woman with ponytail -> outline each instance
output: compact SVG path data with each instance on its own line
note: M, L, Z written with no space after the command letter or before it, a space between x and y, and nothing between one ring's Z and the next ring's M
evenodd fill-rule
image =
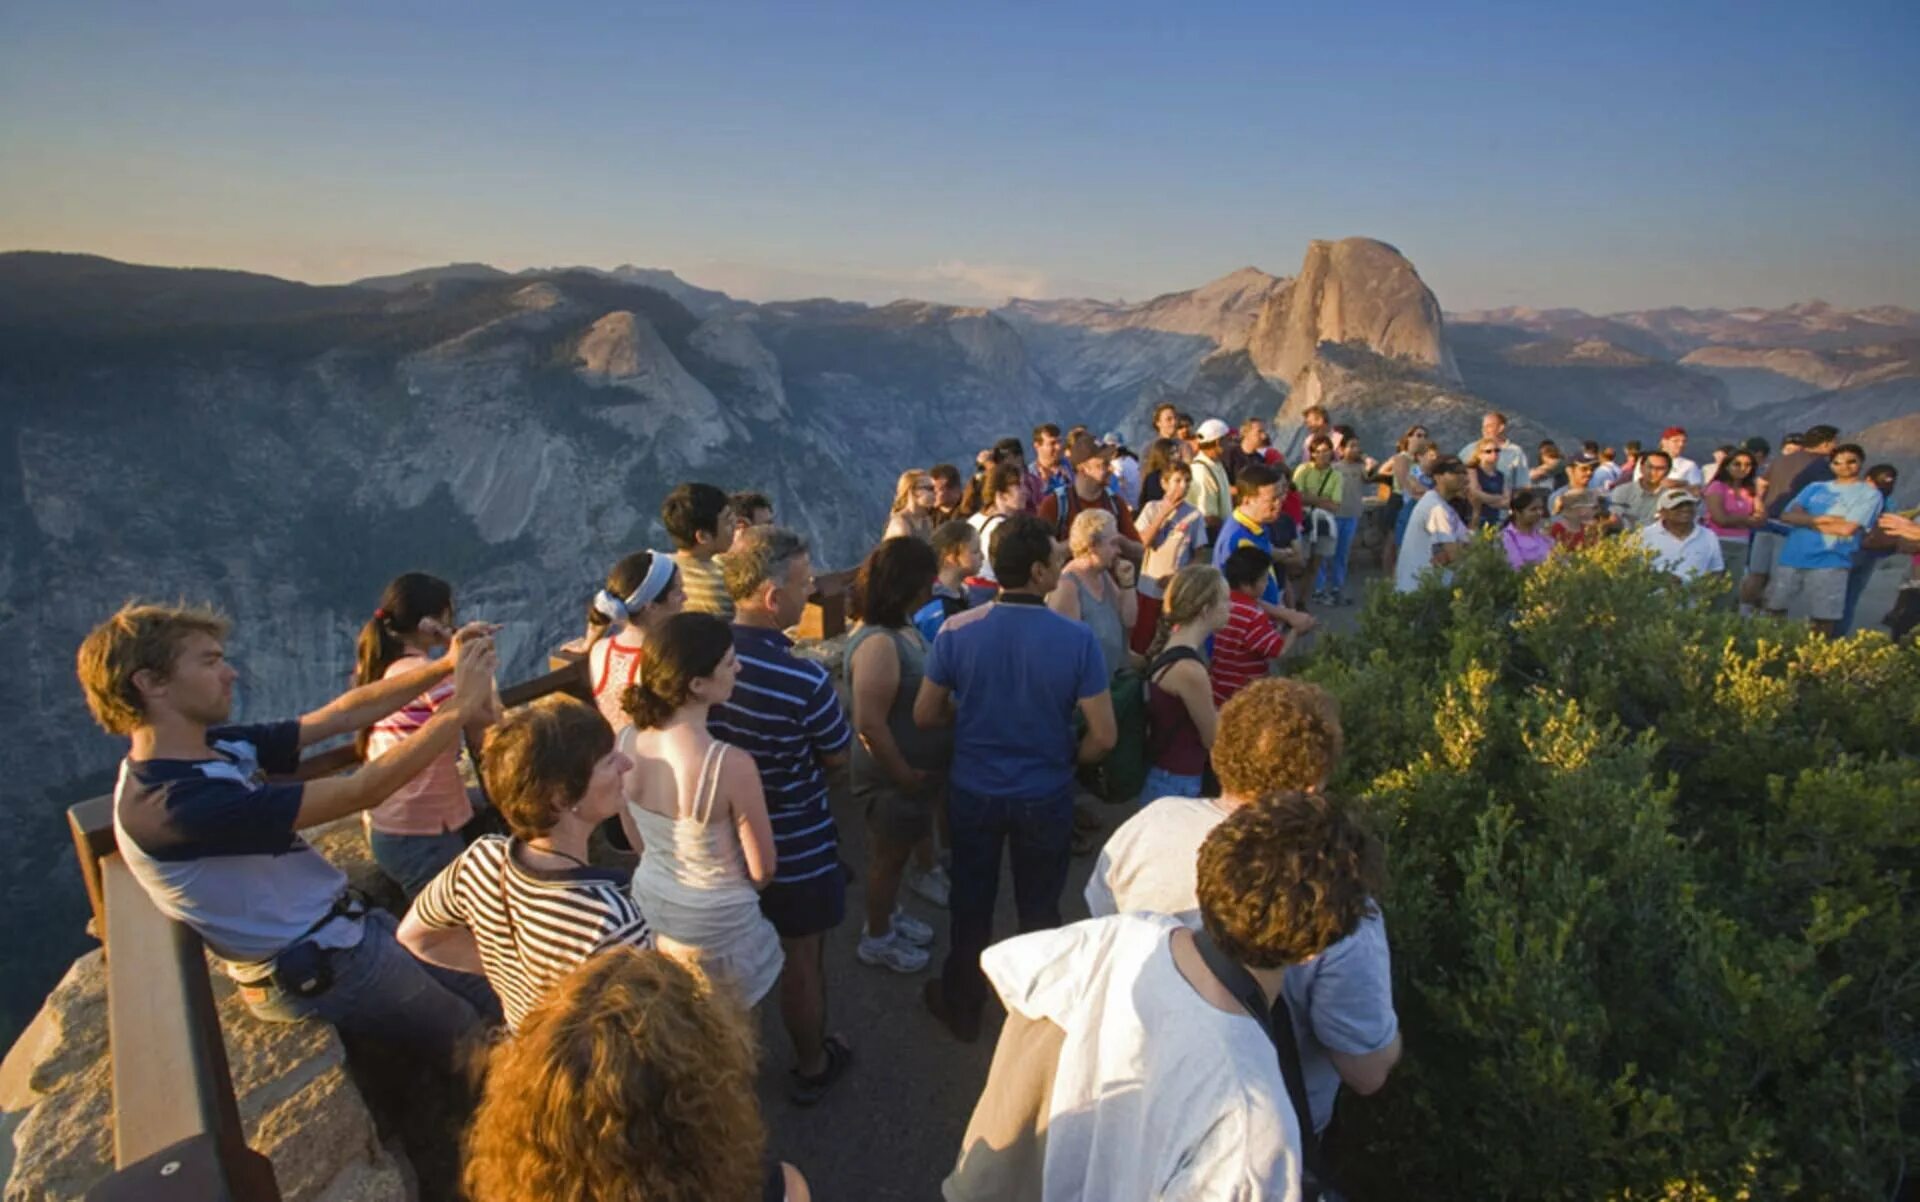
M365 816L371 852L380 869L411 899L462 852L466 842L461 833L475 814L458 766L458 752L451 749ZM451 586L435 576L410 572L391 580L357 639L356 686L417 670L449 645L455 628ZM356 744L363 759L373 759L419 730L454 693L450 678L357 735ZM469 726L466 739L476 755L490 723Z
M1162 797L1201 797L1204 774L1218 721L1204 649L1209 639L1228 624L1231 617L1230 593L1221 572L1210 565L1191 565L1175 573L1167 589L1158 633L1150 650L1146 696L1149 769L1139 800L1143 806Z
M777 852L755 759L708 734L708 710L732 696L738 666L730 626L713 614L689 613L669 617L648 637L646 670L621 698L630 724L620 731L617 746L634 764L624 780L623 824L633 847L645 847L632 881L632 896L658 933L663 950L696 962L716 981L725 982L748 1008L758 1003L778 980L785 960L777 933L760 908L759 890L774 878Z
M686 597L678 569L670 553L640 550L616 562L604 585L589 604L587 645L588 679L594 704L617 733L630 722L620 703L626 690L640 678L645 639L669 618L681 611Z

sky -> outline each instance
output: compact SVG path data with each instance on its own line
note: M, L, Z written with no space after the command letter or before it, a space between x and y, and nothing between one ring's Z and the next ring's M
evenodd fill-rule
M178 4L10 0L0 8L0 248L84 251L136 262L241 268L320 283L475 259L504 268L639 263L754 300L805 296L996 303L1010 296L1146 299L1251 265L1292 275L1309 239L1372 235L1402 249L1448 309L1564 305L1604 311L1661 306L1778 305L1816 297L1847 306L1920 302L1920 5L1910 0L1824 4L1620 2L1159 5L827 3L530 6L523 3Z

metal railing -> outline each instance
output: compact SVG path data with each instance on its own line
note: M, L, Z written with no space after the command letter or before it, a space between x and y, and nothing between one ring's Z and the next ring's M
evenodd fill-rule
M115 1172L86 1193L91 1202L281 1202L271 1162L246 1145L201 938L188 927L159 913L117 852L111 795L79 802L68 809L68 823L93 913L93 930L105 947L112 1077ZM830 637L844 631L849 572L819 578L799 630L803 637ZM556 656L548 674L501 689L502 700L510 709L561 691L587 696L584 663L576 657ZM343 745L304 757L292 779L309 780L345 772L360 762L353 746Z

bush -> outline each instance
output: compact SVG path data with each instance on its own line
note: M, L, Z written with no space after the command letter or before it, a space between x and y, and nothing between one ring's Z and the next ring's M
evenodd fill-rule
M1724 582L1679 583L1620 541L1553 559L1524 578L1508 571L1496 545L1483 540L1463 560L1452 588L1434 582L1406 596L1376 590L1355 640L1335 640L1301 671L1341 696L1350 752L1336 786L1362 798L1388 847L1393 878L1382 901L1394 945L1395 992L1408 1054L1386 1089L1374 1098L1345 1097L1336 1152L1356 1198L1597 1199L1890 1198L1915 1154L1915 1015L1920 993L1913 887L1920 832L1920 652L1870 632L1831 642L1797 624L1743 619L1723 607Z

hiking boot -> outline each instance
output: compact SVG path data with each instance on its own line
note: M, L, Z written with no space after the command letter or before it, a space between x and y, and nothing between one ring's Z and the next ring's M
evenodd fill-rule
M930 961L930 953L922 947L917 947L903 939L897 929L880 938L863 934L857 949L857 958L865 965L886 968L897 973L912 974L925 969Z

